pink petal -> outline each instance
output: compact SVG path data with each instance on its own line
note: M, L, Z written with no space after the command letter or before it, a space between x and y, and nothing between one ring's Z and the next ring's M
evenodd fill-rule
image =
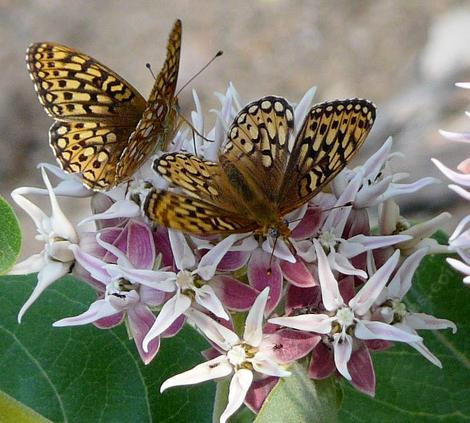
M321 291L319 285L311 288L301 288L293 285L289 285L287 293L285 311L286 315L291 315L294 310L298 309L302 309L308 307L314 310L318 310L321 302Z
M160 336L162 338L167 338L172 337L178 334L181 329L183 328L184 324L186 321L186 316L182 315L176 319Z
M270 287L270 293L265 313L268 315L275 309L280 300L282 292L282 274L279 262L275 257L271 258L270 254L258 248L253 253L248 265L248 269L247 274L250 285L259 291L261 291L266 287Z
M384 351L393 347L394 343L393 343L389 341L374 339L376 340L369 340L365 341L366 344L369 351Z
M313 379L325 379L331 375L335 370L335 364L333 358L333 353L325 344L321 342L315 348L313 352L312 357L308 371L309 377Z
M147 225L136 221L130 221L128 230L127 245L127 255L132 265L137 269L152 269L155 261L155 247L152 233Z
M211 347L201 352L202 356L207 360L211 360L221 355L221 352L216 349L217 348Z
M100 239L105 242L113 245L125 254L127 253L127 226L121 229L111 228L106 228L99 232ZM103 260L109 263L117 263L117 257L113 254L107 250L105 250L106 252L103 258Z
M149 343L147 352L143 350L142 346L143 340L145 336L153 325L155 321L155 316L148 308L142 304L137 304L136 306L129 309L127 313L128 315L128 322L130 331L133 337L140 356L145 365L149 364L156 355L159 349L160 343L160 338L156 337Z
M217 270L221 272L231 272L239 269L246 265L251 254L247 251L228 251L223 258L219 263Z
M125 317L126 313L122 311L115 314L99 319L94 322L93 321L94 327L95 326L100 329L110 329L115 327L121 324L123 321Z
M258 413L266 398L274 387L278 383L279 379L278 377L269 376L260 380L255 380L252 384L245 398L245 403L253 412Z
M346 303L348 302L354 297L355 293L355 278L351 276L346 276L338 282L340 292L342 297Z
M168 230L163 227L158 227L154 233L154 241L156 249L156 254L162 254L162 260L161 267L172 266L174 261L170 243L168 235Z
M320 342L321 338L320 336L315 334L288 329L283 329L265 337L261 345L260 350L267 353L272 356L274 360L280 363L289 363L304 357Z
M284 276L289 282L300 287L312 287L318 284L310 271L307 266L302 259L296 256L296 263L291 263L287 261L281 261L280 266Z
M375 388L376 382L374 369L370 354L367 347L362 344L360 348L352 353L348 365L349 372L351 376L351 381L352 385L362 392L372 397L375 395Z
M314 206L309 206L304 216L298 225L294 229L291 234L291 237L295 240L299 240L306 239L311 237L317 233L319 229L323 219L321 208Z
M214 290L217 296L227 308L237 311L246 311L252 306L259 292L250 286L239 281L229 276L219 275L213 278L209 283L209 284Z

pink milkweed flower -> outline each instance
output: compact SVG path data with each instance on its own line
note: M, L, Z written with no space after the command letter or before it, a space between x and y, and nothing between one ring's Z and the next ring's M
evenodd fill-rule
M363 390L373 396L375 389L375 378L365 342L371 340L382 340L415 343L421 341L421 337L407 332L384 322L371 319L371 308L388 281L399 260L399 251L395 252L376 273L367 280L359 291L350 298L344 298L340 291L338 283L332 272L326 255L320 243L315 239L314 243L318 262L318 273L324 313L310 313L293 316L272 318L268 322L292 328L324 335L322 348L332 348L333 358L336 369L343 377L357 385L361 385L361 379L368 379ZM364 353L360 356L365 362L363 369L368 372L368 376L356 375L355 360L350 364L353 352L363 349ZM315 355L311 363L315 366ZM353 381L353 375L358 377ZM351 368L354 370L352 375Z
M278 378L290 376L291 373L287 370L288 364L306 355L318 341L317 337L311 336L303 340L297 337L299 346L295 347L295 342L291 342L288 332L280 332L276 334L263 334L263 322L266 304L268 299L269 288L265 288L258 296L248 314L246 319L243 337L239 337L236 333L215 321L205 314L195 309L189 309L187 315L190 320L217 348L221 354L206 362L198 365L192 369L167 379L160 388L161 393L171 387L195 384L210 380L231 376L228 401L227 405L220 417L220 423L225 423L244 402L255 379L259 378L274 377ZM283 348L285 344L292 348Z
M125 274L153 268L156 258L153 234L146 225L138 221L131 221L127 223L126 227L115 233L115 244L105 242L99 233L97 237L97 242L106 252L116 258L116 263L110 263L83 251L76 245L71 247L78 264L84 268L92 277L100 295L98 299L90 305L87 311L77 316L62 319L54 323L54 327L74 326L94 323L101 328L111 328L122 322L126 318L131 336L134 340L143 362L147 364L154 358L158 351L161 339L155 338L144 352L142 345L143 339L155 321L152 309L162 303L166 293L125 278ZM124 235L125 239L121 239L120 235Z
M10 270L9 274L16 275L38 272L37 284L32 294L20 310L18 314L18 322L20 322L24 314L43 292L54 282L69 272L75 260L71 247L76 246L80 242L78 233L61 209L44 167L41 167L41 173L50 199L51 209L51 216L46 215L40 208L24 197L24 195L37 192L36 188L23 187L15 189L11 194L12 198L22 209L28 213L36 225L38 233L35 238L45 244L42 251L17 264Z

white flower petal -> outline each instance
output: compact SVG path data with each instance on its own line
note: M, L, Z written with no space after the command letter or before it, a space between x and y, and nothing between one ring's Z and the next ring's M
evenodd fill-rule
M42 177L49 193L51 208L52 211L51 216L51 224L54 234L72 242L77 243L78 241L78 236L73 225L70 222L62 211L58 203L55 195L49 180L46 172L44 168L41 168Z
M218 379L230 375L233 370L232 366L228 363L226 356L220 356L196 366L192 369L172 377L168 379L161 385L160 390L161 393L167 389L176 386L191 385L214 379Z
M156 271L141 269L126 268L118 265L110 264L105 266L106 271L109 273L113 280L120 278L124 278L133 283L139 283L158 290L166 292L173 292L177 289L176 280L176 275L174 272L164 271Z
M396 327L382 322L373 321L360 320L356 322L355 333L354 333L357 338L365 340L379 339L392 341L409 343L412 342L418 342L422 341L422 338L416 335L411 334Z
M334 359L335 365L339 373L348 380L352 379L348 369L347 365L351 356L352 350L352 341L351 336L347 335L335 334L334 337L333 347L334 351Z
M278 317L269 319L269 323L292 328L298 330L318 333L322 334L326 334L330 332L332 328L332 322L335 318L324 314L304 314L302 315L286 317Z
M194 290L195 294L195 298L196 302L204 308L211 312L218 317L223 318L221 319L229 320L229 317L223 306L221 302L210 285L205 285L200 288L197 288Z
M239 408L243 403L247 393L252 383L253 379L253 374L250 370L246 369L239 369L234 375L230 383L229 390L229 395L228 402L227 406L224 411L220 417L220 423L226 423L229 417L233 415Z
M336 310L344 305L344 302L339 291L338 284L330 268L328 260L322 247L318 240L315 239L314 242L318 265L319 282L321 287L323 302L327 311L332 311Z
M214 276L217 267L220 262L226 254L230 248L237 239L237 235L233 234L227 237L214 246L213 248L202 257L197 268L197 273L200 277L206 281L209 281Z
M359 315L364 315L369 309L380 294L388 281L390 276L397 264L401 253L397 250L377 272L371 277L354 297L349 301L349 305L354 312Z
M173 255L177 269L182 270L191 269L195 266L196 260L192 251L188 244L184 235L182 232L171 229L169 229L168 234L170 242Z
M25 303L21 308L18 314L18 321L20 324L22 318L25 313L29 308L37 299L42 293L47 288L54 282L69 272L70 267L70 263L66 263L51 261L46 266L42 268L38 274L37 279L37 284L33 291L31 295Z
M113 315L119 312L109 302L104 299L96 301L90 305L89 309L83 313L79 315L62 319L53 323L53 327L57 327L74 326L83 325L95 322L100 319Z
M122 218L128 218L137 217L141 215L141 211L139 206L134 202L126 199L122 199L115 202L109 209L102 213L95 214L88 217L79 222L80 226L88 222L100 219L100 220Z
M42 268L46 266L48 262L46 258L45 251L42 251L41 253L33 255L21 262L16 264L8 273L10 275L24 275L39 272Z
M254 359L249 360L252 364L255 371L261 374L278 377L287 377L291 375L291 372L285 370L284 366L279 364L266 354L262 352L257 352L253 358Z
M203 333L208 339L218 345L222 350L227 351L233 346L241 342L238 335L231 330L218 323L207 315L191 307L186 313L186 315Z
M263 332L263 325L264 313L269 294L269 287L266 287L257 297L250 310L248 313L245 323L244 337L243 338L245 342L252 346L257 347L259 346L262 340Z
M41 229L43 228L43 221L49 220L49 217L38 207L22 195L28 193L28 187L22 187L16 189L11 192L11 196L14 201L30 216L38 230L42 233Z
M294 133L298 133L298 132L303 124L312 102L316 92L317 87L311 87L303 96L299 103L295 106L294 111L294 118L295 128Z
M162 333L171 326L172 323L180 316L188 310L191 304L191 299L177 291L175 295L164 304L153 325L143 340L143 350L148 353L148 347L151 341Z
M411 255L406 258L403 262L391 281L387 286L389 296L395 298L402 299L411 287L412 279L414 274L422 259L428 252L430 248L423 248L418 250Z

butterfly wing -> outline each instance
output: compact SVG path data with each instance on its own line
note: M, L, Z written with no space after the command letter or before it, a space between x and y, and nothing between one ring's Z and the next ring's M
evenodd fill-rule
M154 170L175 186L181 189L182 193L154 190L147 200L144 209L149 218L165 226L184 231L197 234L216 234L238 232L248 232L256 227L256 222L250 219L248 214L244 211L236 192L232 190L219 163L203 160L192 154L179 152L164 154L154 162Z
M144 98L128 82L108 68L91 57L66 46L47 42L33 44L27 49L26 60L28 69L40 102L50 116L57 120L78 121L111 120L124 125L135 127L136 123L141 116L146 104Z
M109 189L120 182L115 180L117 162L129 138L145 108L145 100L133 87L117 74L91 57L68 47L53 43L34 43L27 50L27 65L39 99L48 114L56 120L50 130L50 144L61 167L68 172L82 172L84 176L83 182L88 188L99 191Z
M282 202L280 206L280 214L283 215L305 203L315 195L343 169L363 144L375 120L375 106L371 102L361 99L349 99L322 103L312 107L307 116L298 134L290 157L282 187L280 191Z
M249 220L238 214L232 214L216 206L211 202L168 191L161 191L153 189L147 196L144 206L145 213L154 222L170 228L198 235L211 235L250 232L256 228L256 222Z
M181 46L182 26L181 21L177 19L170 34L167 46L167 55L163 66L156 79L145 110L135 130L131 135L128 144L122 153L117 170L118 177L122 179L127 175L132 175L153 152L156 148L167 150L169 143L177 130L176 125L177 121L176 110L177 102L175 96L179 67Z
M262 225L271 222L277 214L278 203L282 200L279 195L286 168L292 147L291 136L294 126L294 116L292 108L284 98L269 96L260 99L245 106L238 114L229 130L227 142L222 153L219 158L220 163L232 187L236 190L241 203L252 216Z

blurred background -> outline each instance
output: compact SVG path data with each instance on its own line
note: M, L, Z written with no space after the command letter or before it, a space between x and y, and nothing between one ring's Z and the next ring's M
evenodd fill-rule
M451 0L297 0L207 1L107 0L94 1L24 0L0 0L0 163L0 193L8 199L10 190L18 186L43 186L36 164L40 162L55 163L48 142L48 129L52 121L43 111L37 99L24 62L25 49L32 41L53 41L68 45L89 54L119 73L147 97L154 81L145 66L148 61L157 73L163 63L168 34L176 17L183 20L183 38L180 85L190 77L220 48L225 54L190 85L197 90L206 111L219 105L212 92L224 91L229 81L234 83L244 100L248 101L264 95L277 94L296 102L309 87L318 86L316 101L358 96L370 99L378 106L378 119L366 145L354 163L359 164L391 135L394 140L394 151L404 152L404 158L394 162L396 171L410 172L410 182L427 175L442 177L429 159L436 157L452 168L469 155L468 146L449 142L438 134L438 128L457 131L470 130L470 120L463 114L470 101L470 91L456 88L453 82L470 80L470 2ZM419 220L449 209L455 218L447 229L451 231L462 215L468 213L468 206L448 188L443 176L444 183L428 187L415 195L400 199L403 215ZM25 229L24 255L37 248L29 242L36 232L27 215L17 209ZM81 203L81 209L74 200L63 200L62 204L73 219L84 216L88 199ZM180 103L187 116L193 107L191 91L186 89L180 96Z

